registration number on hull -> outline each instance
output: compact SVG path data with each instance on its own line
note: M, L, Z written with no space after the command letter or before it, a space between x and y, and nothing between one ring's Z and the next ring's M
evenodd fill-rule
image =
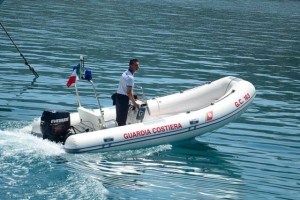
M236 103L234 103L236 107L239 107L251 98L250 94L248 93L247 93L242 97L244 98L241 98L236 101L234 102Z

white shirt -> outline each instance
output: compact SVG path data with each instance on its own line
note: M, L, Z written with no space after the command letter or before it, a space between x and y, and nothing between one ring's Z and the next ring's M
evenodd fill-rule
M127 95L127 87L132 87L133 89L134 85L134 77L132 73L128 70L126 71L125 71L122 75L120 79L119 84L117 91L118 95L119 94Z

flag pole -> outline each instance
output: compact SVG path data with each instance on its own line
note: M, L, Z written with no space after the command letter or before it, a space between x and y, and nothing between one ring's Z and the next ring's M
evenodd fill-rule
M81 107L80 97L78 91L76 81L75 84L75 90L77 98L79 108L80 107Z
M79 77L75 78L77 79L78 78L79 80L84 78L82 77L84 76L82 76L84 72L84 58L81 54L80 57L80 62L79 66L76 67L79 67ZM80 98L77 87L76 80L75 85L75 90L77 98L79 108L80 106L81 108L81 103Z

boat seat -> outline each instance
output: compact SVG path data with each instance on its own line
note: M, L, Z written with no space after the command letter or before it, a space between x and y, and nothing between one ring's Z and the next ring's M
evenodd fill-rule
M83 107L78 107L78 111L81 122L86 124L87 125L91 125L95 131L101 129L101 121L100 117L101 117L100 113L92 111L94 110L87 109Z

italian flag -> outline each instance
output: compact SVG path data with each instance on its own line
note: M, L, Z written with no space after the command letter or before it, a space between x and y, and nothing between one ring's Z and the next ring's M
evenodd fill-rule
M78 67L74 67L73 70L73 71L70 77L69 78L69 79L66 85L68 86L66 87L70 87L73 83L76 83L76 81L78 78L78 76L80 72L80 68L77 66Z

